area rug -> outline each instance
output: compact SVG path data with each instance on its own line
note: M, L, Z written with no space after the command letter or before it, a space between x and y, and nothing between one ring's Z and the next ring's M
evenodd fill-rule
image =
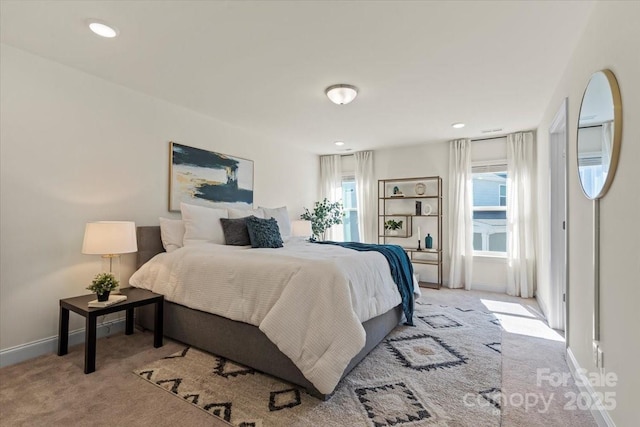
M331 399L323 402L309 395L301 388L220 357L190 347L133 372L138 376L211 414L239 427L260 426L442 426L496 426L500 425L501 349L501 330L498 320L481 305L457 307L417 302L413 327L400 325L382 342L340 383Z

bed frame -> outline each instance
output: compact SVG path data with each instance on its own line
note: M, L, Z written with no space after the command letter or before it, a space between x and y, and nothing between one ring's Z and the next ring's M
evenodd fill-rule
M276 347L258 327L194 309L164 300L164 335L170 338L223 357L303 387L312 395L323 400L329 399L331 395L320 393L303 375L293 362ZM380 342L400 323L402 312L401 304L386 313L366 321L362 324L366 332L366 342L364 347L351 361L343 373L343 378ZM137 256L137 264L138 268L158 253L164 252L160 236L160 226L143 226L137 228L138 251ZM153 330L153 307L143 306L136 309L135 322L144 329Z

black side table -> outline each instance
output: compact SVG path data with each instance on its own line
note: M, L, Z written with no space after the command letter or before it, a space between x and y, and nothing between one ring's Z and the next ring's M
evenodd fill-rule
M60 308L58 346L58 355L62 356L68 353L69 311L72 311L86 318L85 341L85 361L84 374L95 372L97 317L119 311L126 310L126 318L125 335L133 334L134 316L134 308L149 304L155 304L154 332L154 347L158 348L163 346L163 295L156 294L147 290L129 287L120 289L120 293L127 296L127 300L102 308L89 308L88 303L96 298L95 294L63 299L60 300Z

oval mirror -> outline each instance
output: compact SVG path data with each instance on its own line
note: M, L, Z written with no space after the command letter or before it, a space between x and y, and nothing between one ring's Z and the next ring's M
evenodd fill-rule
M597 199L603 197L612 183L616 170L620 148L622 128L622 111L620 91L614 74L609 70L601 70L592 75L586 88L582 100L579 117L577 140L577 152L579 179L584 193L588 199Z

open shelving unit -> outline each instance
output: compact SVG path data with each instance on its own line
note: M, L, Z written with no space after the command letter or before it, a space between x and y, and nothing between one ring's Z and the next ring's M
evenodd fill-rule
M441 288L443 279L443 261L442 244L443 240L442 219L442 178L438 176L378 180L378 244L396 244L401 246L407 253L414 266L414 270L419 269L421 287ZM385 222L390 219L404 222L398 233L392 233L384 228ZM425 248L425 238L427 234L431 235L433 242L432 248ZM423 276L427 279L422 280Z

